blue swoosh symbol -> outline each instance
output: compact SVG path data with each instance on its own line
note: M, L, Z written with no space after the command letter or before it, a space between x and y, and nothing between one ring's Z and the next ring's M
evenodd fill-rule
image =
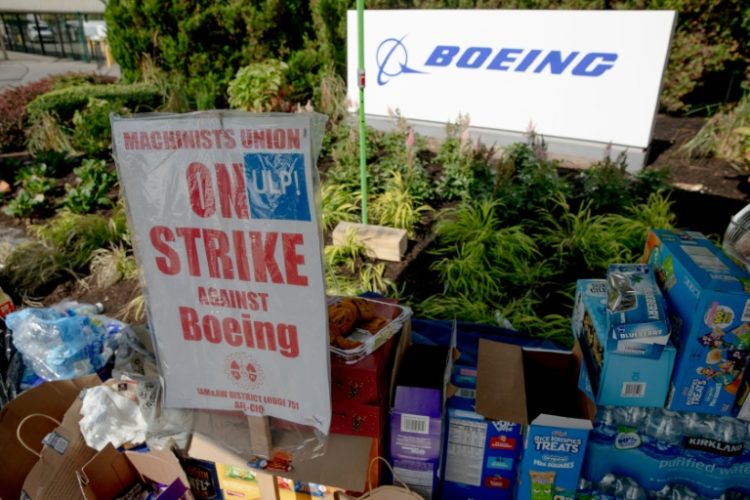
M422 74L425 72L416 70L408 66L408 53L403 41L405 36L399 39L393 38L388 38L382 41L378 47L376 54L376 60L378 68L377 79L378 85L382 86L386 84L393 78L402 74Z

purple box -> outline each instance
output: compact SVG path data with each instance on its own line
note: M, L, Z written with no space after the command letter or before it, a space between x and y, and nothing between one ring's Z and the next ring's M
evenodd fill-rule
M451 364L448 354L448 349L432 346L412 345L406 353L400 369L395 394L395 398L390 417L391 430L390 443L390 456L395 475L426 499L431 499L436 495L440 462L442 423L443 419L445 375L450 374Z

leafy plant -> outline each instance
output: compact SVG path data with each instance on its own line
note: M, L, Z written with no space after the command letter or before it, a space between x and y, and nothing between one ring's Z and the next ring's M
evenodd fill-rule
M111 201L107 198L107 194L117 181L117 175L108 169L104 160L87 159L78 167L73 170L77 177L77 182L75 186L66 184L66 195L64 199L64 205L71 211L78 214L89 213L99 206L111 205Z
M427 205L418 205L404 180L399 172L393 172L393 176L388 189L374 199L371 205L371 212L373 219L381 225L397 228L405 229L410 237L415 237L415 228L422 218L423 214L433 209Z
M750 96L745 96L733 109L718 113L711 117L694 137L684 145L682 149L690 157L704 157L715 156L731 162L738 166L744 166L746 158L746 136L741 133L743 129L750 126Z
M256 112L279 111L289 111L290 105L286 100L288 91L285 87L285 80L284 75L287 68L287 64L273 59L269 59L262 62L254 63L239 69L235 77L229 84L228 89L229 103L233 108Z
M543 244L550 249L560 267L568 266L578 270L579 275L584 276L590 273L602 273L610 263L629 261L628 250L621 243L618 236L608 229L607 219L593 214L590 201L583 203L577 211L573 211L567 201L559 195L554 201L555 205L554 210L542 209L539 216L542 223L540 238Z
M108 101L103 99L91 98L85 109L76 111L72 120L72 146L78 151L95 156L100 156L108 153L111 141L111 128L109 115L113 112L126 113L127 110L120 101Z
M14 198L6 206L4 210L6 214L16 217L29 217L38 213L48 205L47 193L54 187L54 181L48 177L52 173L50 168L44 162L23 167L18 172L16 178L16 184L19 188Z
M87 269L95 251L101 248L107 248L112 244L117 242L117 236L113 231L108 219L98 215L90 214L82 215L63 211L58 213L54 218L42 225L35 225L29 226L29 232L39 239L46 247L52 250L60 267L75 272Z
M135 258L131 251L121 245L115 245L109 248L101 248L94 251L92 257L90 265L90 272L96 283L99 288L106 288L112 286L120 281L133 279L137 276L138 268Z
M360 210L357 204L359 197L359 193L352 193L345 190L334 184L325 184L322 188L322 222L325 230L332 230L338 222L345 221L353 222L358 220Z
M547 158L545 143L531 131L527 143L515 143L504 150L499 169L496 190L496 196L503 204L505 208L504 219L507 223L515 223L527 218L533 218L538 210L551 207L559 197L567 197L571 191L571 185L558 174L558 162Z
M327 245L324 249L325 264L330 268L343 267L353 274L367 253L367 246L360 241L356 236L356 232L352 230L347 232L345 240L342 244L334 245Z
M57 258L55 251L38 241L28 241L17 245L5 259L0 270L0 278L4 284L8 284L8 291L17 297L24 299L37 296L41 291L53 285L64 273L64 269Z
M28 139L27 144L28 150L34 154L38 154L45 151L52 151L64 154L72 153L74 150L67 130L54 115L48 112L43 112L35 115L27 132Z
M446 200L465 199L471 196L482 196L490 193L494 184L494 180L489 165L489 161L495 150L485 148L479 144L475 147L472 142L469 133L470 122L468 116L459 116L457 123L446 125L446 138L441 144L435 161L443 165L442 175L438 180L436 186L436 192Z
M603 160L591 165L581 173L583 180L582 198L590 203L591 208L594 213L611 212L620 212L631 203L631 182L626 170L627 166L626 156L623 151L614 161L608 154Z

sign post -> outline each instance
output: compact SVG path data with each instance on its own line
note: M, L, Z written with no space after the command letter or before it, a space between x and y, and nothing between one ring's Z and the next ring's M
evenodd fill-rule
M178 115L147 115L112 119L114 153L130 217L136 254L143 271L150 324L164 385L165 404L169 407L241 411L250 417L277 417L328 433L331 417L327 315L320 235L314 189L317 185L315 164L325 117L315 113L286 115L215 111Z

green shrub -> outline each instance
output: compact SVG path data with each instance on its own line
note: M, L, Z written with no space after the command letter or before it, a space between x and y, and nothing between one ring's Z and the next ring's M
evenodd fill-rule
M746 158L746 137L742 133L742 128L750 126L750 97L746 96L733 108L724 112L720 112L711 117L694 137L682 147L683 151L688 155L694 157L708 157L712 156L724 159L738 166L744 165Z
M113 112L123 113L127 111L121 100L108 101L103 99L90 98L86 107L82 110L77 110L72 119L73 129L71 139L73 148L88 155L97 156L108 154L111 143L111 128L109 115Z
M526 218L534 218L539 210L550 208L558 197L566 198L571 193L571 187L568 181L560 176L558 172L558 162L547 158L545 144L532 133L527 143L520 143L512 144L504 150L497 179L496 196L504 206L504 220L510 224L516 223Z
M286 64L274 59L270 59L265 61L248 65L239 69L235 77L229 84L228 88L229 104L236 109L258 112L279 111L288 111L290 106L287 100L288 89L285 88L285 73L288 68Z
M64 199L64 205L72 212L79 214L89 213L99 206L108 206L113 203L105 196L118 180L116 174L108 169L104 160L86 159L81 166L74 169L77 179L75 186L66 184L66 195Z
M91 85L83 85L55 90L41 95L28 105L28 115L31 120L38 120L40 116L46 113L55 115L63 123L70 122L77 111L81 111L87 106L92 98L120 103L135 111L150 111L156 109L161 103L161 93L156 85L145 83L136 83L134 84Z
M436 185L436 192L446 200L465 199L474 196L483 196L491 192L494 182L489 162L495 151L479 145L475 146L472 142L469 133L469 117L459 117L456 123L447 125L446 130L446 138L441 144L435 162L443 165L443 172Z
M631 182L626 171L627 165L624 151L614 161L608 155L604 160L594 163L581 173L583 181L582 192L583 199L589 202L594 213L609 212L622 212L632 201L630 190Z
M298 0L262 0L255 2L240 0L198 0L187 2L175 0L108 0L104 16L108 26L108 38L114 57L118 62L126 79L133 81L141 77L143 62L147 59L170 75L179 75L185 80L184 87L193 102L199 101L198 108L226 106L226 90L229 82L241 67L269 58L284 60L294 51L303 47L306 38L314 38L311 20L309 2Z

